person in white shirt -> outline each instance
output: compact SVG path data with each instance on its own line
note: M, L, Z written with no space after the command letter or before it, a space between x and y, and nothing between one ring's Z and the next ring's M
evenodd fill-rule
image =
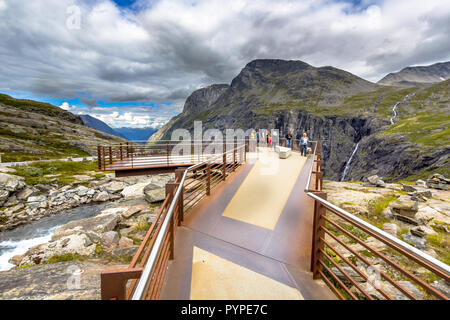
M300 140L301 148L301 155L307 156L307 151L309 142L309 138L308 138L306 133L304 133Z

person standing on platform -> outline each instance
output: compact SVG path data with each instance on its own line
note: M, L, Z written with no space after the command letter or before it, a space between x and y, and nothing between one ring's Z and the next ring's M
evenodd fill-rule
M300 139L301 149L301 155L306 157L307 155L307 151L309 142L309 138L308 138L306 133L304 133L302 138Z

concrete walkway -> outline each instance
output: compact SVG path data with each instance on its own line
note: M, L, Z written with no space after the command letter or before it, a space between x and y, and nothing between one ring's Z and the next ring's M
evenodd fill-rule
M306 169L309 165L312 158L307 159L295 153L288 159L279 160L275 153L266 149L257 154L249 155L249 159L256 160L240 168L227 179L227 183L220 185L211 196L203 200L186 216L182 227L178 229L175 245L175 259L169 263L160 299L247 299L251 300L278 299L300 300L305 299L334 299L334 296L322 281L313 280L309 269L311 245L313 205L303 192L308 173Z

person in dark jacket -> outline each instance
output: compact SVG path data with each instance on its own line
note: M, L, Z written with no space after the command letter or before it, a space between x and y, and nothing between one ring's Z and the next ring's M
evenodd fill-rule
M291 132L288 132L285 137L286 139L286 147L288 148L292 147L291 146L292 135Z

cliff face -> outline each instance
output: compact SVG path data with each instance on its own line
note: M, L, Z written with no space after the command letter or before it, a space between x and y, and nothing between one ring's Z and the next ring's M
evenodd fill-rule
M449 125L449 94L450 82L446 81L429 87L404 88L379 86L342 70L331 67L316 68L300 61L266 60L255 60L247 65L233 81L229 87L214 91L207 103L197 98L201 90L195 92L187 100L184 112L175 117L154 136L151 140L170 139L173 130L179 128L193 130L193 121L202 121L204 129L215 128L222 130L229 128L239 128L244 130L252 128L279 128L283 136L289 130L298 138L306 131L312 139L322 141L324 158L324 170L327 178L337 180L341 178L347 161L358 143L358 148L350 165L346 180L351 179L359 180L371 173L394 179L404 178L424 171L447 168L449 155L448 149L450 133L446 135ZM425 118L430 114L434 114L434 119ZM420 132L419 140L413 132ZM194 101L200 101L199 105L193 106ZM396 112L396 117L393 111L394 105Z

